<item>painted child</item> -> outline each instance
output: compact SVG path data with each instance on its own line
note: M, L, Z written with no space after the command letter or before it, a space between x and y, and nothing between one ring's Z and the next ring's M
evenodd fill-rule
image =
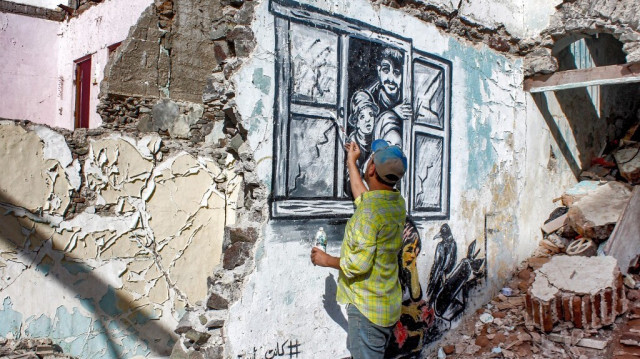
M371 143L373 140L373 131L375 127L376 118L379 112L378 106L373 102L369 96L364 96L357 93L352 97L351 104L351 114L349 118L349 126L353 129L349 137L349 141L355 141L361 150L360 156L356 163L358 167L362 172L371 153Z

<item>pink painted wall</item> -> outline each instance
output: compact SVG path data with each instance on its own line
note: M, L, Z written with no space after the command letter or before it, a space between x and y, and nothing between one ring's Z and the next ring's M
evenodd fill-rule
M0 117L12 119L23 119L45 124L54 125L56 118L56 107L58 91L58 46L59 42L57 34L60 27L60 23L52 21L5 13L0 13L0 78Z
M92 77L89 127L94 128L101 124L101 119L96 111L100 85L108 58L108 46L124 40L143 12L154 0L107 0L90 8L77 17L61 23L19 15L0 13L0 94L0 117L15 119L23 119L56 127L74 128L75 94L75 68L74 61L88 55L92 57Z
M58 59L58 70L64 81L62 97L58 101L58 107L63 110L57 116L56 124L61 127L72 128L74 124L75 95L74 76L74 61L87 55L92 54L92 71L90 128L95 128L101 124L101 119L96 110L98 103L99 85L104 76L104 68L108 59L108 46L126 39L130 29L137 21L143 11L152 4L154 0L108 0L90 8L84 12L80 16L62 24L60 31L60 47Z

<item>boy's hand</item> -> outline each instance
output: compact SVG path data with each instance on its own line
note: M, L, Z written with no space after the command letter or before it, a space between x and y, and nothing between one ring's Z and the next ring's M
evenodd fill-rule
M327 253L320 249L316 247L313 247L311 251L311 261L314 265L318 265L323 267L327 267L328 265L328 258L330 257Z
M351 142L345 146L345 148L347 152L347 163L350 163L355 165L361 153L361 151L355 141Z

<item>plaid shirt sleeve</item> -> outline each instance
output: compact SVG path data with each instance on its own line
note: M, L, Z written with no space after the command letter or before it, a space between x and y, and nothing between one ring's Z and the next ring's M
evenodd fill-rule
M353 230L351 240L347 245L350 249L345 256L341 256L340 261L340 266L346 278L352 278L366 273L370 271L373 265L376 249L376 230L373 221L356 221ZM359 241L354 241L354 239L359 239Z

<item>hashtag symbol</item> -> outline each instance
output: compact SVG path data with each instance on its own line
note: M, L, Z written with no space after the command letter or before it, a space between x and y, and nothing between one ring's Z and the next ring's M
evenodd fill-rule
M298 342L297 338L294 345L293 342L294 341L289 341L288 350L289 348L289 357L290 359L294 357L295 354L296 359L300 353L299 349L300 345Z

